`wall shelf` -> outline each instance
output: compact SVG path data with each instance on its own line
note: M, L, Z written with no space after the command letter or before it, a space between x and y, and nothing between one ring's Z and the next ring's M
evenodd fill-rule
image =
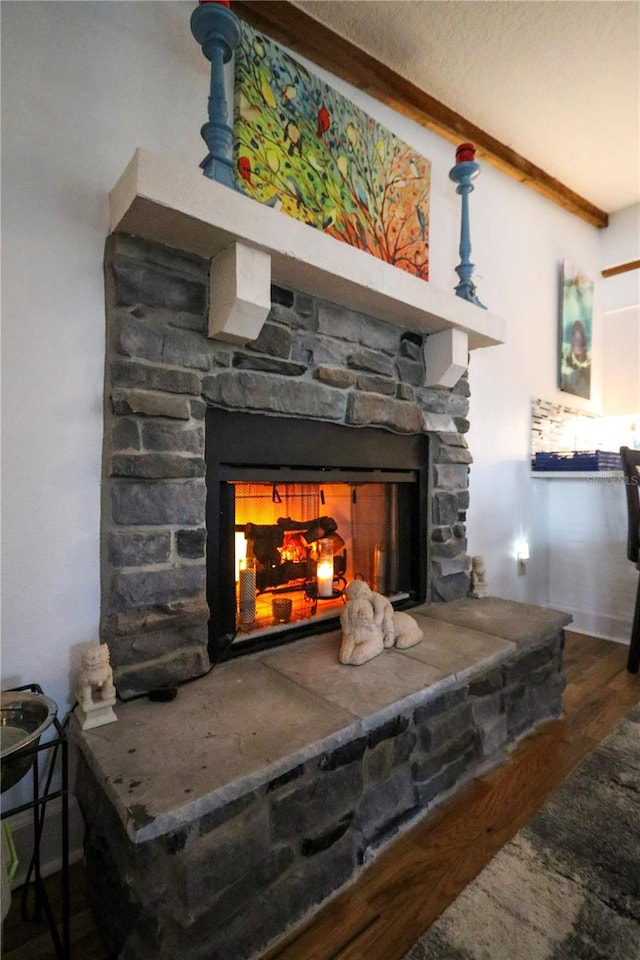
M596 471L532 471L530 476L534 479L547 480L587 480L602 484L622 482L623 474L622 470Z
M335 239L307 225L204 177L198 169L138 148L110 195L110 233L124 232L207 258L215 258L235 242L270 255L272 282L310 294L427 335L455 328L467 333L469 349L497 345L505 341L505 320L454 295Z

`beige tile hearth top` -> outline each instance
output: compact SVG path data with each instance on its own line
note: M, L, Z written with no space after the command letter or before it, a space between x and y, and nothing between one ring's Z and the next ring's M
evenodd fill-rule
M469 598L448 603L434 604L428 606L429 616L453 624L469 628L513 641L519 645L526 643L535 643L544 639L571 622L572 618L568 613L548 608L489 597L479 601Z
M442 669L427 662L419 662L392 648L360 667L341 665L337 656L340 643L340 632L309 638L260 656L261 662L316 696L349 712L352 718L360 721L359 728L364 733L394 716L403 708L410 709L416 703L425 701L424 690L438 691L453 680L451 671Z
M360 667L343 666L337 660L340 632L329 633L216 666L206 677L180 687L177 699L168 703L151 702L145 698L115 705L119 722L83 733L73 721L73 737L113 803L131 839L139 843L167 833L259 787L308 760L366 733L390 718L408 712L438 695L447 687L480 674L510 656L519 646L536 644L561 629L571 619L563 613L491 598L418 607L410 612L423 628L425 640L407 651L389 650Z

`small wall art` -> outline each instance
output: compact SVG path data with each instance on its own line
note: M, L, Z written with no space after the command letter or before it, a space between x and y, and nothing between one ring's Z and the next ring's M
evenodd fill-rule
M429 266L429 214L430 162L286 53L278 45L243 23L241 43L236 50L234 132L237 188L257 200L427 281Z
M593 283L576 267L568 261L564 261L562 273L562 292L560 334L560 390L588 399L591 391L592 335L593 317Z

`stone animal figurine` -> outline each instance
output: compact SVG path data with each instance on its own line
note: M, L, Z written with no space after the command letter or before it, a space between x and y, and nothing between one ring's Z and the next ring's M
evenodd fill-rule
M488 596L488 586L486 580L486 571L484 557L480 555L472 556L471 585L470 596L476 598L483 598Z
M377 656L386 648L396 646L400 649L411 647L422 639L423 634L415 620L407 614L394 611L391 602L384 596L371 590L367 583L361 580L354 580L345 588L348 601L341 613L342 639L339 655L340 662L344 664L360 665Z
M115 721L117 718L112 708L116 699L116 692L113 682L113 674L109 659L109 650L107 644L91 643L86 645L82 655L80 672L77 684L78 716L82 729L88 729Z
M341 613L342 640L339 655L340 662L344 664L360 665L380 654L385 646L385 636L383 632L384 606L379 602L374 605L374 595L366 582L354 580L346 587L347 602ZM392 621L387 617L386 629L392 632ZM389 646L394 642L392 636L386 640Z

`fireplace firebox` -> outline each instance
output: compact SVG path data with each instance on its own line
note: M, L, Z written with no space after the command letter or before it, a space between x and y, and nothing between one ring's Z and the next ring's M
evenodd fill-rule
M319 620L326 630L337 624L348 580L361 577L390 598L397 608L423 603L426 596L428 460L428 435L401 435L377 428L356 428L327 422L228 411L212 407L206 413L207 555L207 597L210 610L209 653L213 662L293 640L317 629Z

